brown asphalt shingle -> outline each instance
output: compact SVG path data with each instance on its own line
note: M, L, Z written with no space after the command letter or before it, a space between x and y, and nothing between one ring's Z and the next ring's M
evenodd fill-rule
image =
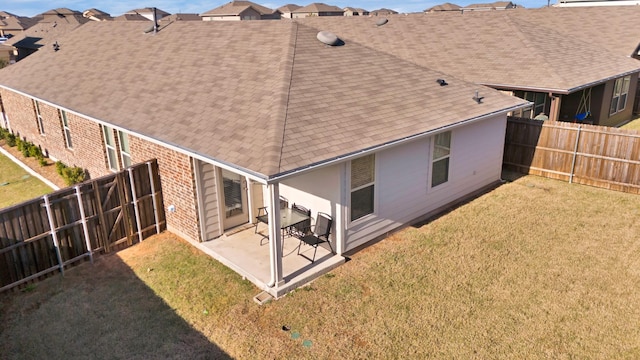
M640 64L635 60L620 56L590 42L547 27L540 26L529 20L524 10L520 12L521 16L511 16L519 10L463 13L445 12L389 16L389 22L382 26L375 26L375 19L350 17L340 18L323 17L296 19L300 23L320 29L332 31L348 40L355 41L422 66L441 70L466 80L478 83L516 89L536 89L561 93L568 93L586 85L640 69Z
M57 52L47 48L0 72L0 85L14 89L82 114L179 147L197 154L266 176L272 176L401 139L462 121L522 105L523 101L484 87L468 83L350 41L343 46L330 47L316 40L317 30L294 22L185 22L174 22L156 34L144 34L146 24L130 22L91 22L58 39L61 49ZM481 105L472 100L475 89L485 98ZM445 78L450 85L442 87L435 82L439 78ZM87 74L99 74L94 78L87 78Z

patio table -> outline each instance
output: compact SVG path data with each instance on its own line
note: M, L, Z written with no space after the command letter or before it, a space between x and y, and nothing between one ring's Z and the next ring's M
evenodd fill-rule
M285 208L280 210L281 220L280 224L280 228L283 230L310 219L310 216L293 210L290 208ZM268 224L268 216L266 213L265 215L261 215L257 217L258 221Z

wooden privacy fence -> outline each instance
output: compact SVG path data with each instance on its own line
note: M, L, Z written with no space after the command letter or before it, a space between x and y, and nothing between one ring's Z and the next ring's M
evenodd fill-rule
M157 160L135 165L121 172L84 182L14 206L0 210L0 292L58 271L64 274L65 267L87 258L93 262L93 254L117 250L129 246L163 230L165 225L165 218Z
M515 118L508 117L504 159L505 168L531 174L620 191L636 194L640 194L640 132L629 130L584 124Z

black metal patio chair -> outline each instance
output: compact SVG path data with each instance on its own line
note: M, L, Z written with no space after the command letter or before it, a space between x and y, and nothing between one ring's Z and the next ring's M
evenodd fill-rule
M298 248L298 254L308 259L313 263L315 260L318 246L326 242L328 244L332 254L334 253L329 237L333 220L331 216L325 213L318 212L314 228L311 234L300 236L300 245ZM310 258L299 252L303 243L314 248L313 258Z

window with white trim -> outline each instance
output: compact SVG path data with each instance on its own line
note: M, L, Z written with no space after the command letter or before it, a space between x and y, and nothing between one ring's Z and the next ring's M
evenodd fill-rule
M615 81L610 108L610 115L613 115L624 110L626 106L630 84L631 76L627 76L625 77L616 79Z
M351 189L350 193L351 197L350 206L350 220L354 221L374 212L375 200L375 155L371 154L351 161Z
M70 149L74 148L73 147L71 136L71 133L68 121L67 112L61 109L59 111L62 124L66 148Z
M41 114L40 105L39 101L35 100L33 100L34 102L34 106L36 114L38 130L41 135L45 134L43 123L43 119Z
M113 171L119 171L119 166L118 162L116 145L114 133L114 129L110 127L102 125L103 131L105 146L107 154L107 164L109 169Z
M435 187L448 181L449 175L450 148L451 144L451 130L446 132L435 135L433 143L432 160L432 166L431 187Z
M118 134L120 146L120 150L121 158L123 166L124 167L126 168L132 165L132 164L129 145L128 134L125 133L121 131L118 131Z

